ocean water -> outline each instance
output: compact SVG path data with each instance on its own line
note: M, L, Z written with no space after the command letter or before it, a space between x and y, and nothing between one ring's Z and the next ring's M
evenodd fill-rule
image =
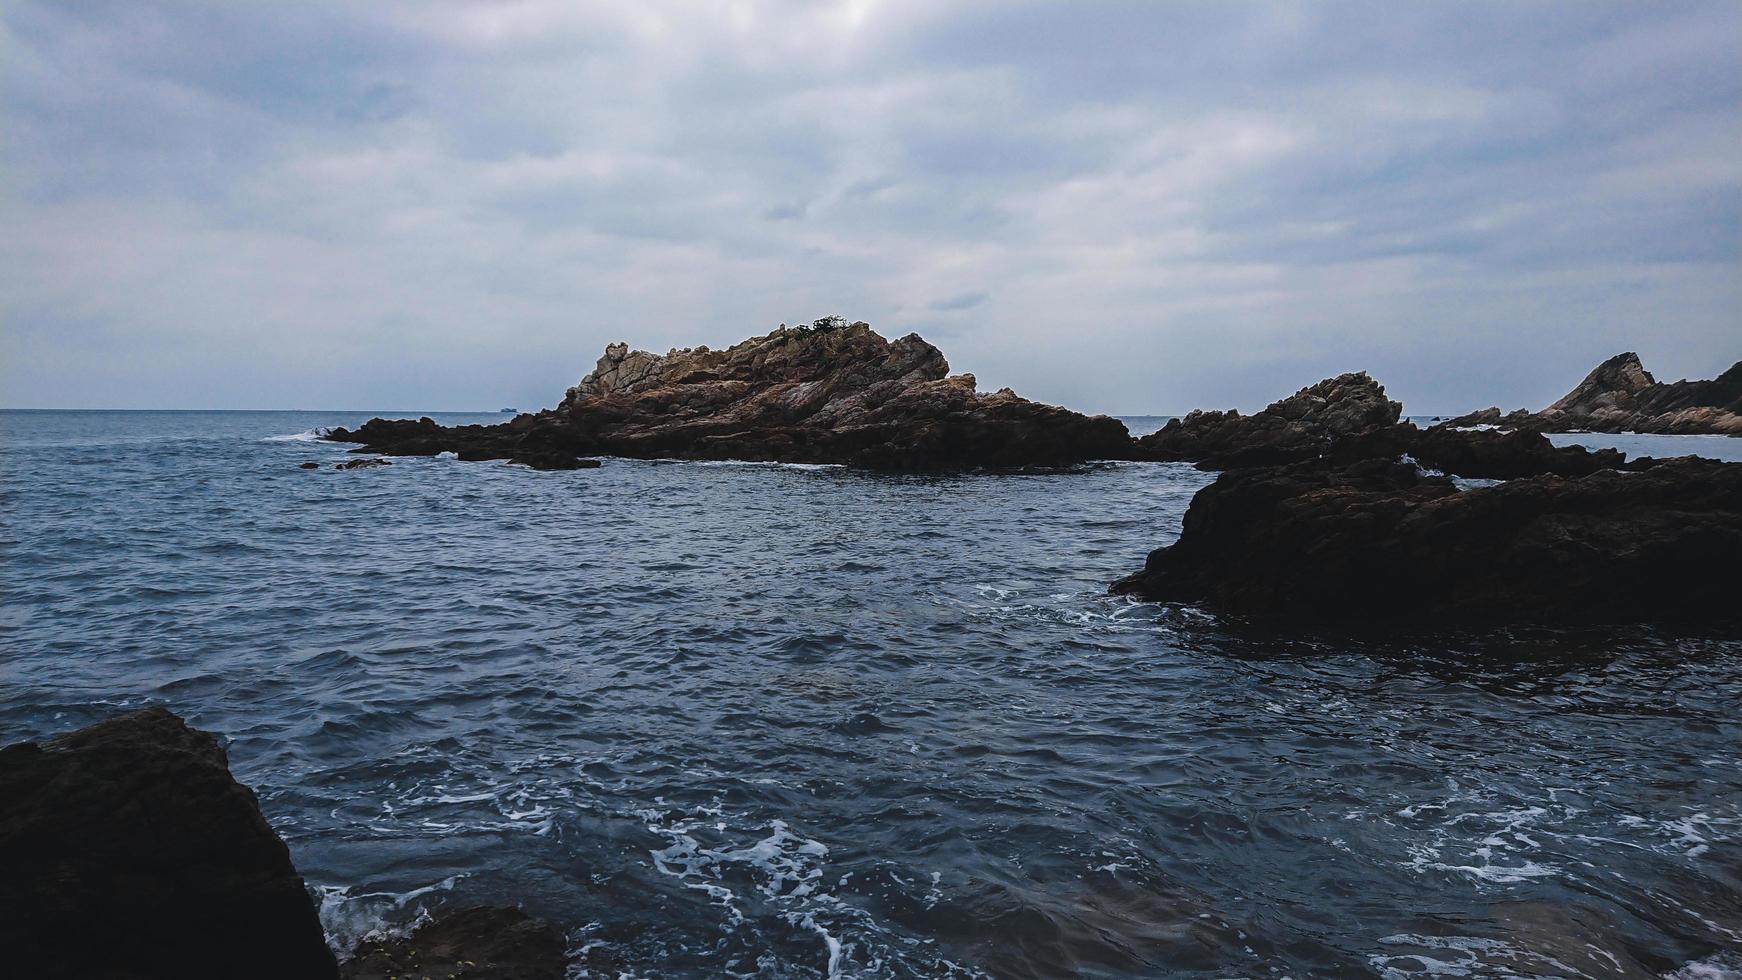
M1717 976L1742 967L1742 638L1626 628L1334 635L1260 633L1200 612L1107 597L1105 586L1176 535L1188 500L1211 477L1177 464L1113 464L1053 474L890 477L825 467L608 460L600 470L559 473L429 458L347 473L296 465L344 459L345 449L298 435L374 413L3 412L0 431L0 741L47 737L133 707L161 703L228 737L228 753L311 883L336 946L452 902L515 902L566 927L585 975L614 977Z

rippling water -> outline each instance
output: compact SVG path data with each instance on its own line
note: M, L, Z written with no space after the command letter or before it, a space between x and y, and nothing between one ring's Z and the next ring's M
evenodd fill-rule
M229 754L317 892L337 944L450 901L517 902L566 926L592 975L790 977L1372 975L1704 976L1739 967L1742 942L1742 640L1623 629L1313 637L1255 633L1195 611L1107 598L1104 587L1174 536L1190 496L1210 478L1180 464L1124 464L1062 474L903 478L816 467L610 461L600 470L543 474L501 464L406 458L380 470L300 471L296 463L343 459L342 447L281 437L367 418L369 413L39 413L1 412L0 724L6 741L49 735L156 702L230 738Z

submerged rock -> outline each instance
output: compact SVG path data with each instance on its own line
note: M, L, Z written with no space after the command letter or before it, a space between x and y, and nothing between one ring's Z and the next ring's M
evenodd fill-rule
M0 749L0 959L7 976L39 978L330 978L338 975L311 899L283 844L261 814L254 794L231 777L224 752L213 735L190 728L165 709L153 708L116 718L42 743L19 743Z
M364 940L340 969L345 980L395 980L399 978L427 977L454 980L564 980L568 947L562 931L513 908L476 907L441 913L405 937Z
M1560 432L1585 431L1667 434L1720 434L1742 436L1742 362L1738 362L1713 380L1657 382L1645 368L1636 353L1626 351L1603 362L1567 394L1537 414L1519 410L1503 415L1498 408L1483 409L1442 423L1452 428L1485 425L1530 431Z
M318 469L320 465L318 462L308 461L299 465L299 469L309 470Z
M1601 469L1573 478L1545 475L1462 491L1449 478L1427 475L1410 463L1375 458L1345 465L1326 460L1226 472L1193 499L1176 544L1152 552L1143 570L1115 584L1111 591L1147 599L1191 603L1252 618L1372 622L1730 622L1742 616L1735 598L1736 570L1742 567L1742 465L1684 458L1644 462L1638 470Z
M1338 441L1398 424L1402 405L1387 398L1383 386L1363 372L1341 375L1318 382L1248 417L1236 411L1195 411L1138 440L1140 455L1149 459L1196 462L1208 469L1279 464L1324 456Z
M335 464L335 469L344 470L352 470L391 465L389 460L374 458L361 458Z
M450 450L463 459L553 459L559 456L613 455L641 458L733 459L844 464L894 470L1067 465L1095 459L1133 457L1134 444L1120 421L1029 401L1006 389L990 394L978 393L973 375L950 375L942 352L914 334L889 342L864 324L829 318L811 326L775 331L717 351L702 347L658 355L614 343L557 408L494 426L441 427L432 420L372 420L355 431L337 429L328 437L391 455L429 455Z

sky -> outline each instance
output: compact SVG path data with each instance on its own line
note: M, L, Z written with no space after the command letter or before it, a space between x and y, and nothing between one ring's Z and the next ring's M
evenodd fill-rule
M1742 356L1742 2L1043 3L1008 0L788 2L124 2L7 0L0 24L0 407L458 409L550 407L616 339L650 351L731 341L830 314L868 321L888 338L918 331L981 384L1090 412L1174 414L1196 407L1254 409L1328 374L1367 369L1414 415L1548 404L1608 355L1636 349L1659 380L1713 376Z

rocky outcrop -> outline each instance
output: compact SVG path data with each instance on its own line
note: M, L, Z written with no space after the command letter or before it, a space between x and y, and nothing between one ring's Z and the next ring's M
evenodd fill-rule
M572 388L557 408L494 426L441 427L432 421L371 421L355 431L337 430L328 437L391 455L429 455L450 450L464 459L519 459L540 467L560 457L608 455L642 458L730 459L843 464L890 470L941 470L980 467L1054 466L1134 455L1132 440L1120 422L1025 400L1007 389L989 395L978 391L973 375L951 375L942 352L914 334L889 342L866 324L827 319L810 326L778 330L717 351L703 347L655 354L610 344L593 371Z
M19 743L0 749L0 958L7 976L42 978L330 978L338 975L312 903L284 845L262 816L254 794L231 777L223 750L214 735L189 728L170 712L155 708L130 714L42 743Z
M1324 458L1337 464L1369 459L1407 459L1442 474L1485 479L1512 479L1539 475L1582 476L1602 469L1629 468L1625 455L1614 449L1590 450L1580 446L1555 447L1544 435L1535 432L1486 430L1468 431L1440 428L1420 429L1408 422L1351 436L1332 445Z
M1433 428L1454 430L1475 429L1501 429L1513 431L1545 431L1545 421L1538 415L1525 409L1518 409L1506 414L1497 407L1490 407L1437 422Z
M1531 431L1560 432L1579 431L1742 435L1742 361L1712 380L1658 383L1643 366L1636 352L1625 352L1602 363L1566 395L1537 414L1520 410L1503 415L1498 408L1486 409L1443 422L1446 427L1494 426Z
M360 458L335 464L335 469L342 470L352 470L370 468L391 465L391 461L377 458Z
M1148 459L1195 462L1208 469L1277 464L1324 456L1340 440L1397 424L1401 413L1400 403L1387 399L1383 386L1364 373L1345 374L1318 382L1247 417L1236 411L1195 411L1138 440L1140 455Z
M1152 552L1143 570L1115 584L1112 591L1147 599L1183 602L1251 618L1356 622L1730 622L1742 615L1734 598L1736 569L1742 566L1742 466L1689 458L1642 462L1636 471L1603 468L1575 478L1543 475L1467 491L1408 462L1376 458L1347 464L1326 460L1226 472L1192 500L1177 544Z
M345 980L396 980L400 978L439 977L454 980L563 980L567 972L567 944L563 932L514 908L472 907L442 913L405 936L370 939L360 943L340 971Z
M1589 451L1581 447L1556 447L1538 432L1475 430L1444 425L1424 430L1400 420L1401 405L1386 398L1383 386L1364 373L1351 373L1320 381L1248 417L1235 412L1194 412L1137 441L1144 458L1195 462L1203 470L1277 465L1319 459L1343 464L1365 459L1412 459L1426 467L1459 476L1492 479L1508 479L1545 474L1575 476L1624 465L1624 456L1615 450Z

